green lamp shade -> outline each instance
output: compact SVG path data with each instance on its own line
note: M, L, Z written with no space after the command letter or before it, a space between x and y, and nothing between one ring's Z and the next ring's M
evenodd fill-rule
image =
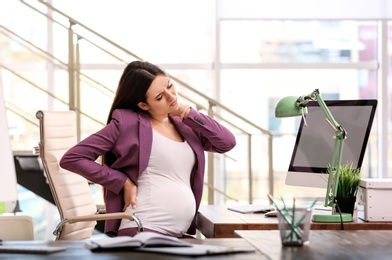
M302 116L304 114L305 116L308 112L306 107L301 107L297 105L297 103L298 97L294 96L287 96L279 101L275 108L275 117L279 118L284 117Z

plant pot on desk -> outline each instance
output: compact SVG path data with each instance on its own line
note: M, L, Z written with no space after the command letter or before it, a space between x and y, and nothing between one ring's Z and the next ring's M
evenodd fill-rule
M348 213L353 215L356 198L361 178L360 168L355 168L352 163L349 163L341 165L339 179L338 177L338 182L337 191L335 197L335 203L339 206L341 213ZM330 174L336 172L334 168L328 167L328 173ZM338 214L338 207L335 208Z
M355 195L354 197L335 197L336 203L337 204L336 208L336 212L339 213L339 210L340 208L340 212L343 213L349 213L353 215L354 211L354 210L356 199ZM339 208L338 210L338 206Z

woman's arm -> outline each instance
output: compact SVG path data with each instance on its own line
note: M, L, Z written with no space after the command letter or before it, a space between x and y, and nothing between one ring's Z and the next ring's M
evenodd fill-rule
M119 134L120 122L114 118L108 125L96 133L91 135L77 144L66 152L63 156L60 162L60 166L65 169L78 174L93 182L101 185L107 188L117 194L121 191L127 178L125 174L118 170L110 168L106 165L102 165L96 161L98 157L113 149L116 144Z
M190 127L195 133L199 135L202 141L203 145L205 151L223 153L230 151L236 145L236 141L235 137L232 132L212 118L201 113L191 108L190 107L189 111L183 121L183 123Z

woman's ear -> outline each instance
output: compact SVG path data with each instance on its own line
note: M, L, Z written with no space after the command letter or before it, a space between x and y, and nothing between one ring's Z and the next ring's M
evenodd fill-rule
M147 111L149 108L149 107L146 103L142 102L140 102L137 104L140 109Z

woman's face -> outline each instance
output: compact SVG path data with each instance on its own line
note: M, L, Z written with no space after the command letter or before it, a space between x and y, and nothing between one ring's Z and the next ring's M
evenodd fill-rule
M175 87L171 79L166 76L162 75L158 75L153 81L150 86L146 94L147 96L146 103L142 102L138 104L141 109L146 110L152 115L157 116L166 116L170 113L176 110L178 106L177 99L177 92Z

